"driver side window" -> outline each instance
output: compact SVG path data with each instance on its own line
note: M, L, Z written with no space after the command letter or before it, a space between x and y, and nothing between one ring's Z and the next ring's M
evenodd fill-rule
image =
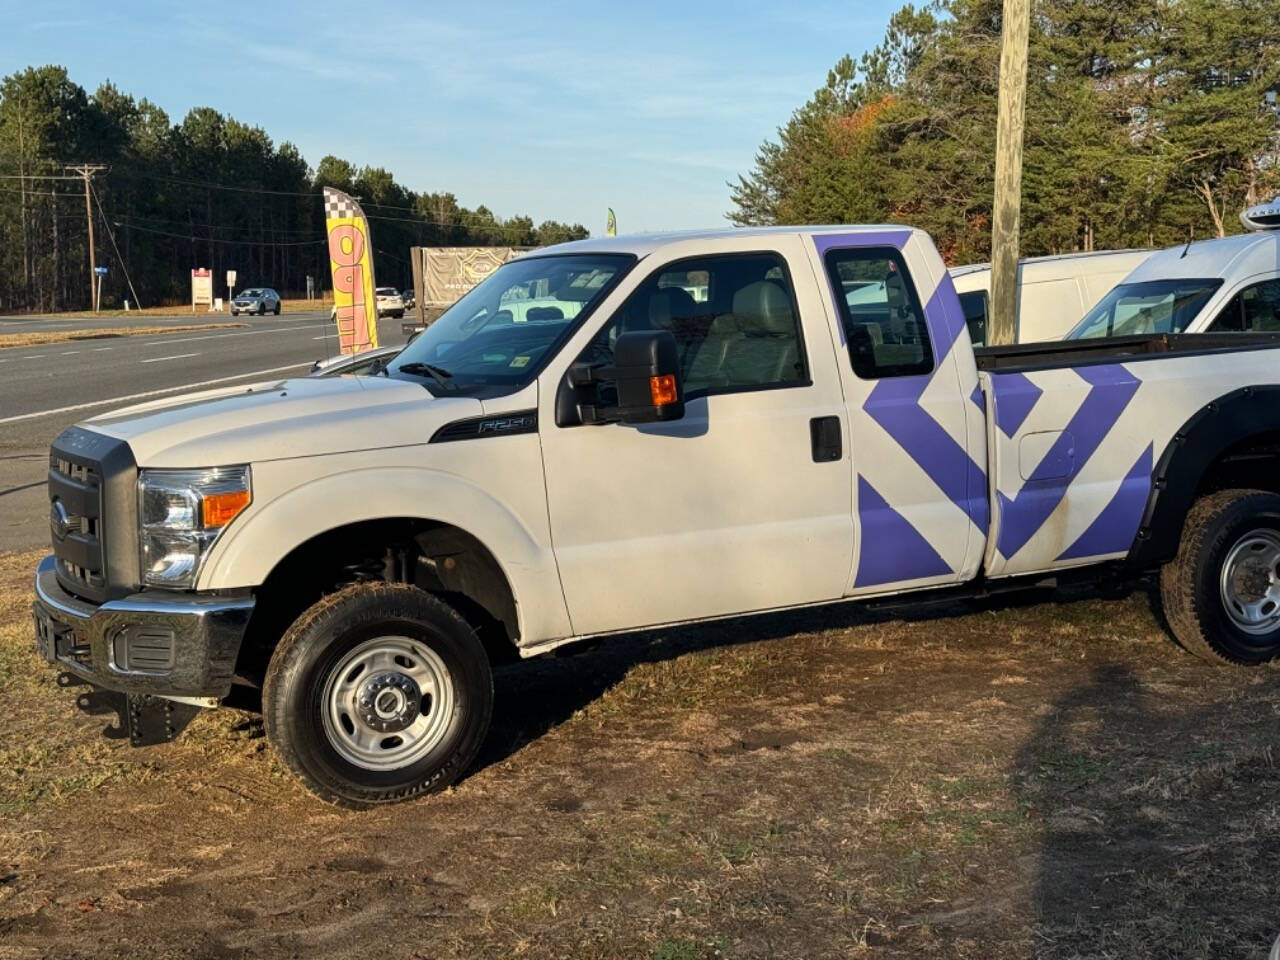
M1206 332L1280 332L1280 278L1260 282L1235 294L1214 320Z
M699 258L670 264L648 278L632 295L587 347L578 362L611 363L614 345L619 334L641 330L670 330L678 346L685 397L690 399L710 394L808 384L807 369L794 293L785 264L778 254L763 253Z

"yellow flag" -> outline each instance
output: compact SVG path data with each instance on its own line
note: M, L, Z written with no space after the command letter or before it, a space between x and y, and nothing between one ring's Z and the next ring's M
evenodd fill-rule
M331 266L340 352L346 356L378 347L377 313L371 240L368 222L359 204L344 192L326 186L323 190L328 248Z
M612 208L608 208L606 231L607 236L616 236L616 220L614 212Z

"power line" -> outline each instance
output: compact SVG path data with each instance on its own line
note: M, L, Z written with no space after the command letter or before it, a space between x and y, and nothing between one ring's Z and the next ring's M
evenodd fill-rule
M265 245L270 242L258 240L236 240L206 237L198 237L192 234L177 233L158 230L116 220L112 221L115 226L157 235L187 240L193 243L212 243L242 245ZM321 238L307 241L275 242L274 246L285 247L306 246L327 243L327 239Z
M106 230L119 261L135 303L141 309L141 304L135 290L124 259L120 252L109 223L102 209L101 201L95 189L90 185L94 200L103 219Z
M4 175L0 175L0 179L25 180L81 180L82 176L58 175L26 174L19 174L15 175L8 174Z

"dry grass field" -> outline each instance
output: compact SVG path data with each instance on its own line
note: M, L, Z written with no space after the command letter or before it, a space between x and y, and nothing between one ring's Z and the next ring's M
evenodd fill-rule
M192 311L191 303L186 303L149 306L141 309L134 307L127 311L120 309L85 310L43 314L38 313L22 314L30 319L108 318L112 317L133 318L144 316L171 316L189 314L194 318L206 318L219 316L203 304ZM313 300L299 299L286 299L281 302L282 313L328 311L332 304L331 295ZM224 311L222 315L226 315L225 306L225 289L222 294L224 301Z
M1143 590L1121 599L1045 597L1004 606L917 608L899 616L839 607L618 638L572 656L529 662L500 671L494 730L475 770L445 795L356 815L319 804L292 782L265 743L256 717L231 711L202 715L175 745L134 751L96 736L103 720L82 716L31 651L28 580L36 554L0 557L0 946L0 957L126 957L655 958L681 960L719 957L1172 958L1263 958L1280 930L1280 775L1274 750L1280 729L1280 671L1230 672L1204 667L1166 639Z
M200 323L161 326L143 325L73 330L43 330L4 334L0 332L0 349L34 346L72 341L135 336L143 336L237 328L247 328L250 324L238 322Z

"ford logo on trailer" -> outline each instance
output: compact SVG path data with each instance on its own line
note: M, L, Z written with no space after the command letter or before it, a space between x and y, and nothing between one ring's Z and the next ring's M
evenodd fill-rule
M1249 230L1261 230L1280 229L1280 196L1268 202L1245 209L1240 215L1241 222Z

